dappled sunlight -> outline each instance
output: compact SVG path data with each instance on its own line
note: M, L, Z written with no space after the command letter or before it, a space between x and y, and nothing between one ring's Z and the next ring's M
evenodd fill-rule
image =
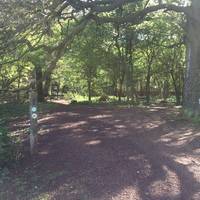
M63 129L78 128L80 126L85 125L89 122L85 121L77 121L79 122L69 123L65 123L61 125L59 129L61 129L59 130Z
M129 186L125 188L120 191L117 195L113 196L110 198L107 199L109 200L119 200L123 199L132 200L142 200L142 197L141 199L140 194L138 186Z
M179 139L175 141L168 144L166 145L170 147L171 146L179 146L179 147L183 146L187 143L188 143L187 139L183 140L184 139Z
M25 121L17 122L12 123L12 128L14 129L20 127L18 128L27 127L29 126L29 120L23 120Z
M149 129L153 129L158 127L163 124L164 123L162 123L159 121L152 121L154 122L149 122L145 124L144 123L144 128Z
M114 125L114 127L118 129L123 129L127 127L124 125Z
M151 108L147 111L152 112L157 112L159 110L155 108Z
M48 122L49 120L54 119L55 119L55 116L53 115L46 115L44 116L40 119L37 121L40 123Z
M187 155L183 154L185 155L181 155L171 156L174 157L174 161L184 165L189 165L195 163L194 159L195 158L189 155Z
M188 166L188 171L189 171L193 174L194 178L196 181L197 182L199 182L200 184L200 161L196 162L194 162L189 165L191 166Z
M186 166L188 170L188 171L192 173L196 181L200 183L200 160L199 156L195 156L190 154L181 154L183 155L171 156L174 157L175 162L179 163Z
M101 143L101 140L93 140L86 142L85 145L89 146L93 146L97 145Z
M89 131L97 133L95 132L99 132L99 129L95 128L91 129Z
M180 122L179 124L166 120L164 111L161 116L157 110L130 110L121 108L107 112L104 108L99 109L83 107L83 108L70 109L66 112L58 112L50 116L44 115L48 119L39 121L40 130L39 135L38 162L34 164L35 175L41 174L39 178L37 175L38 182L41 183L41 190L38 189L38 198L55 199L61 199L112 200L158 200L163 199L170 200L175 199L188 200L194 197L194 200L199 200L198 185L196 186L200 181L200 159L198 158L200 153L200 144L198 148L200 132ZM188 194L187 188L191 188Z
M172 138L162 138L158 140L161 142L167 143L172 141Z
M113 116L110 114L101 114L103 115L98 115L87 117L90 119L99 119L110 118Z
M165 121L157 120L153 120L147 119L149 120L138 120L133 122L131 119L129 122L125 122L135 129L141 129L141 131L154 129L159 127L160 126L165 124Z
M39 131L39 133L41 136L49 133L50 131L50 129L45 129L41 128Z
M48 155L49 152L47 151L41 151L37 153L39 153L39 155Z
M192 197L192 200L199 200L200 198L200 192L195 193Z
M195 150L194 148L193 153L197 154L200 154L200 148L196 149Z
M181 130L171 131L170 133L166 134L165 134L162 136L156 141L165 143L165 145L170 146L183 146L189 143L196 137L200 134L198 133L194 133L194 130L190 129L186 130Z
M166 196L170 198L174 197L174 198L180 195L181 191L181 184L178 175L174 172L170 170L167 166L163 166L163 170L165 173L165 178L162 180L157 180L152 183L151 184L148 188L150 193L155 199L160 198L164 196Z

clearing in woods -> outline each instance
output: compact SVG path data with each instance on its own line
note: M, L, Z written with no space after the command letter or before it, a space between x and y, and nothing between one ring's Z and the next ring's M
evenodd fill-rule
M107 106L108 105L99 106L73 105L69 106L61 105L49 113L44 114L40 117L39 124L40 128L39 139L38 154L33 160L27 157L22 161L21 165L12 170L1 179L0 199L9 200L23 199L46 200L147 200L200 200L200 132L198 128L186 121L175 119L173 109L153 107L149 108L134 108ZM22 121L18 124L18 128L28 123ZM12 128L16 129L13 122Z

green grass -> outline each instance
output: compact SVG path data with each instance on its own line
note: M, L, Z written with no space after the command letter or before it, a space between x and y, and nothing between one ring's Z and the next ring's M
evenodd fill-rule
M0 168L8 165L11 163L15 163L14 161L20 160L19 159L23 156L20 149L21 143L21 136L23 136L28 133L28 128L18 129L20 130L15 130L15 132L9 132L8 125L11 120L22 117L27 117L29 114L29 105L27 104L14 104L8 103L6 104L0 104ZM56 108L59 104L51 103L41 103L38 105L38 109L39 113L43 113L52 109Z
M0 104L0 125L2 121L6 122L13 118L25 116L28 116L29 112L29 104L16 104L9 103L5 104ZM45 112L52 109L57 107L57 104L53 103L39 103L38 106L38 110L41 114L41 112Z
M5 104L0 104L0 129L4 130L8 128L8 122L15 118L24 117L29 115L29 105L27 104L14 104L9 103ZM39 113L42 113L53 109L57 107L58 105L54 103L39 103L38 105L38 109Z
M182 109L179 116L180 119L189 121L196 125L199 125L200 123L200 118L199 114L196 114L189 110L186 110Z

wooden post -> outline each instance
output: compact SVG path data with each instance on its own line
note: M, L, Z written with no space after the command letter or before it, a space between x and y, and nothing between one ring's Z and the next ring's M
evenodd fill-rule
M30 112L30 151L31 155L35 154L37 151L37 139L38 125L37 121L38 117L37 112L37 97L36 74L35 69L32 76L32 77L30 81L29 101L30 108L29 106Z

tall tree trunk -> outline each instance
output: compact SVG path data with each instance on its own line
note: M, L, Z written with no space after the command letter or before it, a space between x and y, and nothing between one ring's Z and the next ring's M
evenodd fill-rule
M145 94L146 92L145 96L146 94L146 103L149 104L150 102L150 86L151 72L151 68L155 54L154 50L149 53L147 53L147 69L146 82L146 86L145 90L146 88Z
M192 3L191 14L188 18L187 29L188 40L187 53L187 70L185 80L184 96L184 100L183 104L185 109L195 115L199 115L200 113L200 88L199 90L200 84L200 33L200 1L198 0L193 0Z
M149 104L150 102L150 85L151 71L151 66L152 65L148 64L147 74L146 81L146 103Z
M121 99L123 91L123 86L125 75L125 71L123 71L119 80L119 88L118 97L118 101L121 102Z
M22 70L21 72L20 66L18 66L17 70L18 74L17 85L18 90L20 87L21 79ZM20 90L17 91L17 102L20 102L21 98L20 100Z
M169 95L169 84L167 80L165 80L163 86L163 92L162 97L163 95L163 100L166 101Z
M91 102L91 80L89 78L87 82L88 84L88 101Z
M173 71L172 69L170 72L171 75L174 88L176 100L176 105L178 105L176 106L181 105L181 94L180 89L177 84L176 81L177 81L174 76Z
M119 84L118 97L118 101L121 102L122 93L122 89L123 83L120 79Z
M42 68L40 66L36 66L36 74L37 88L37 94L38 102L44 102L45 98L44 98L43 83L42 79L43 77Z
M43 89L44 93L44 97L48 97L49 93L50 86L51 82L51 76L50 75L46 76L46 77L44 81L44 91Z

